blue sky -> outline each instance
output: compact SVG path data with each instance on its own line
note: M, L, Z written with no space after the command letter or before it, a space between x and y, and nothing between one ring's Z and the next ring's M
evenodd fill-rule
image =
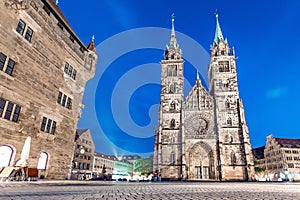
M296 0L258 1L190 0L185 1L177 0L154 0L150 1L132 0L91 0L71 2L61 0L58 4L80 39L87 45L94 34L99 58L95 79L88 82L84 99L85 108L78 127L91 129L97 151L108 154L137 153L146 153L153 149L153 142L154 127L157 123L157 103L159 103L159 86L157 82L160 78L159 63L163 58L163 50L169 39L169 33L171 26L171 14L175 13L175 28L184 56L199 55L200 60L195 62L200 66L193 66L193 62L185 61L185 76L187 83L193 84L196 77L196 68L207 70L208 62L204 51L208 51L213 40L215 28L215 20L214 11L218 9L220 25L224 36L228 38L229 45L234 47L238 57L237 64L240 95L244 103L247 123L249 127L252 147L264 146L267 135L272 134L277 137L300 138L299 116L300 110L298 103L300 98L298 77L300 70L299 50L300 38L299 14L300 2ZM187 45L190 38L199 44L205 49L192 45ZM147 27L154 28L149 36ZM137 35L136 29L141 30L143 35ZM134 46L125 51L126 44ZM200 73L205 82L207 74ZM145 41L146 35L150 41ZM138 85L131 84L130 80ZM140 45L139 49L134 45Z

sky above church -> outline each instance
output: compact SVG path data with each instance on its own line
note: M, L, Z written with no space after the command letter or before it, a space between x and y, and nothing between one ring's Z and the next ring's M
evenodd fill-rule
M246 120L249 127L251 144L254 148L264 145L268 134L272 134L276 137L300 138L299 114L300 110L299 103L300 97L298 77L300 73L300 52L299 48L300 40L300 28L299 24L300 14L300 1L294 0L261 1L257 0L248 1L200 0L154 0L150 1L136 0L89 0L72 2L60 0L58 5L79 37L87 45L94 34L99 58L95 77L87 83L83 102L85 106L82 117L79 122L78 129L90 129L98 152L120 155L129 153L147 155L153 151L154 133L158 118L158 106L160 98L160 62L163 58L163 51L170 38L171 30L171 14L175 14L175 27L177 40L182 50L185 61L185 96L195 81L198 70L203 84L207 86L207 70L209 62L209 49L214 37L216 24L215 13L217 8L219 15L219 20L223 35L227 38L230 47L234 46L237 57L237 66L240 95L245 107Z

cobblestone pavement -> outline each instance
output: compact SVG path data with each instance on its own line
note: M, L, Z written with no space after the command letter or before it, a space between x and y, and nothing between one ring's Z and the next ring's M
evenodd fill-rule
M251 183L241 182L193 182L165 182L157 183L145 182L135 183L86 181L37 181L35 182L0 182L0 199L11 200L20 200L35 199L52 200L56 199L63 200L103 200L101 199L112 200L126 199L129 200L147 200L156 199L181 200L208 199L225 200L240 199L247 200L251 199L262 200L273 199L280 200L285 199L296 200L300 200L300 183L259 183L255 182Z

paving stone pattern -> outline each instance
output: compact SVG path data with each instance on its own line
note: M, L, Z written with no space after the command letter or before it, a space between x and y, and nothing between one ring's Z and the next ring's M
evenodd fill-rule
M36 182L20 182L0 183L0 200L24 200L35 199L52 200L56 199L65 200L120 200L118 199L125 200L161 200L165 199L172 200L190 200L199 199L203 200L207 199L214 200L225 200L240 199L247 200L251 199L260 200L300 200L300 183L248 183L244 182L238 183L203 182L193 183L182 182L140 183L108 182L71 181L40 181Z

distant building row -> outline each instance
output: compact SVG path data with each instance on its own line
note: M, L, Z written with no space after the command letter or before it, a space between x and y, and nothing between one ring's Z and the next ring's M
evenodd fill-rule
M112 175L121 175L121 174L125 176L132 175L134 171L134 161L142 157L135 155L118 157L110 155L107 155L95 152L95 148L91 134L89 130L77 130L76 135L74 154L73 162L73 166L71 179L88 179L92 178L99 179L105 179L110 180L112 177Z
M264 179L272 181L273 180L279 180L300 181L300 139L276 138L271 135L267 136L266 145L255 149L253 149L253 154L256 160L255 170L256 172L256 177L259 179Z

